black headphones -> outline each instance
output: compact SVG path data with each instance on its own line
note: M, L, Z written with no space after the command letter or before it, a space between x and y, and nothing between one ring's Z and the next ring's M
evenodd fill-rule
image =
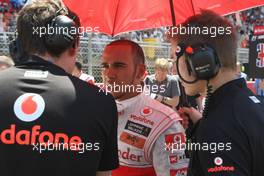
M51 17L53 18L47 23L46 27L51 29L53 29L51 33L47 31L43 38L45 46L46 46L47 50L65 49L70 47L71 45L73 48L78 38L78 31L76 23L75 24L74 19L76 17L71 17L64 15L59 14L62 10L67 12L68 11L64 8L60 8L56 13L55 17ZM16 65L18 65L23 62L25 62L28 55L25 52L18 37L16 36L14 40L10 42L9 46L9 50L10 54Z
M184 53L186 57L186 63L189 74L190 75L194 75L197 79L193 81L188 81L183 78L182 77L180 73L179 72L179 77L185 82L190 84L195 82L198 80L208 80L214 77L218 73L221 66L220 61L217 54L215 50L211 45L203 43L198 43L193 45L187 46L183 43L179 43L177 49L176 54L177 58L177 62L176 64L178 72L179 70L179 59Z
M9 44L9 51L10 55L13 60L15 64L16 65L20 65L18 64L22 63L26 61L26 53L24 51L22 45L21 47L21 43L17 36L15 34L15 39L12 40Z
M74 46L75 43L78 35L78 31L76 23L69 17L65 15L59 15L52 19L50 23L48 23L47 27L53 29L53 33L51 35L48 31L44 37L44 41L45 45L48 49L51 48L63 48L61 49L67 48L70 46Z

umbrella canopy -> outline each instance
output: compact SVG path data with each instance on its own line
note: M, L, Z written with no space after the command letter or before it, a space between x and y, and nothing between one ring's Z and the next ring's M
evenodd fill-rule
M199 13L201 9L210 9L221 15L224 15L254 7L264 5L264 0L180 0L109 0L64 0L65 4L73 11L79 15L83 27L90 29L95 29L103 33L108 34L113 36L123 32L152 28L156 28L164 26L170 26L182 23L187 18L195 14Z

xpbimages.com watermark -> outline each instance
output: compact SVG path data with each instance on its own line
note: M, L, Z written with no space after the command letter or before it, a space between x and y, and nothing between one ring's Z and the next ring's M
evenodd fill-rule
M205 26L202 27L194 26L188 24L187 26L183 26L180 24L179 26L171 27L166 29L165 33L170 36L173 37L176 35L210 35L210 37L214 37L226 35L231 35L232 33L232 27L214 26L209 27Z
M77 27L79 28L73 27L69 27L71 28L59 26L57 27L52 26L48 24L47 27L33 27L33 35L39 35L37 36L42 37L46 35L54 35L54 34L70 36L79 35L81 37L82 37L87 33L91 33L91 32L95 33L99 33L99 27Z
M201 143L189 142L186 143L185 141L181 142L182 141L179 141L175 142L165 142L165 147L163 148L167 151L171 151L171 153L175 153L175 152L188 150L189 151L208 151L211 153L215 153L219 151L231 151L232 149L232 143L230 142L226 143L222 142L211 142L209 143L205 142Z
M133 85L123 84L123 82L120 84L116 84L115 82L112 84L106 84L102 86L100 86L100 88L99 92L103 92L107 95L109 93L115 93L124 92L128 93L135 92L140 93L144 92L147 95L151 95L151 93L157 94L160 93L164 93L166 90L166 85L159 85L161 86L155 85L143 85L145 86L139 85Z
M71 151L76 152L80 154L82 154L86 152L87 151L98 151L100 148L100 143L62 143L54 143L47 141L49 142L43 143L36 143L32 144L33 148L33 151L36 151L40 153L40 154L46 151Z

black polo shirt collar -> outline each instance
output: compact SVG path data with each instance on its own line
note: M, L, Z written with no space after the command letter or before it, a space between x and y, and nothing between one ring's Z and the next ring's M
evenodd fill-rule
M246 82L244 78L240 78L228 82L220 87L214 91L211 97L210 104L210 109L218 105L222 100L223 102L223 96L227 95L231 100L232 98L232 90L237 89L247 88L247 86Z
M22 63L16 67L21 68L23 68L25 65L27 69L29 67L33 69L35 69L33 68L47 70L54 74L65 75L69 74L67 73L66 73L64 69L56 65L49 61L45 60L44 59L40 57L35 55L31 55L27 61Z

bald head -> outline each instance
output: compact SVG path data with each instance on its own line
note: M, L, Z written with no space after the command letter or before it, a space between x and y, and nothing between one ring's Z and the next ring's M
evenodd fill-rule
M14 63L12 59L6 56L0 56L0 70L2 70L10 67L14 65Z
M145 58L144 53L141 47L136 43L132 41L128 40L117 40L112 42L107 45L105 50L115 47L116 49L116 47L120 49L120 52L124 51L122 50L122 46L126 47L130 47L129 48L130 53L133 58L134 62L138 64L145 64Z

